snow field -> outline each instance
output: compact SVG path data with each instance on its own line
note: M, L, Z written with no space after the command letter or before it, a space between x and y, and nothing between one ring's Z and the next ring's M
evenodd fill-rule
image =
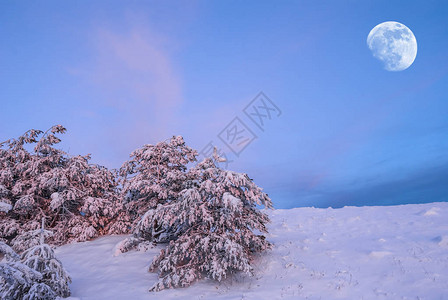
M221 282L204 280L186 288L151 293L147 291L157 279L157 274L147 272L148 265L162 246L143 251L132 251L114 257L115 245L128 236L107 236L92 241L62 246L56 250L56 254L72 277L72 299L94 300L109 299L202 299L448 299L448 203L430 203L395 206L371 207L347 207L336 209L301 208L269 211L272 222L269 226L268 240L274 243L273 250L257 256L254 263L256 273L254 277L238 274Z

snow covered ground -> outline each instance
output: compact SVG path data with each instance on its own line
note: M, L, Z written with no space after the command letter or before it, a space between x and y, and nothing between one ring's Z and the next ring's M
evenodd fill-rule
M113 257L115 245L126 236L107 236L93 241L63 246L57 249L56 253L73 278L71 299L100 300L109 299L448 299L448 203L430 203L428 204L375 207L346 207L339 209L302 208L270 211L272 222L268 239L275 244L273 250L258 257L255 263L256 277L251 277L240 274L220 283L208 280L199 282L188 288L163 291L158 293L151 293L147 290L156 280L157 274L147 272L147 267L159 248L150 249L146 252L133 251Z

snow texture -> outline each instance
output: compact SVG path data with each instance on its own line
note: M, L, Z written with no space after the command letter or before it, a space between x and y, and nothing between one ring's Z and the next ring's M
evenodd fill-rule
M12 205L7 203L3 201L0 201L0 212L4 212L7 213L12 209Z
M98 300L121 299L302 299L448 299L448 236L447 231L448 203L430 203L426 204L379 207L346 207L339 209L302 208L268 211L272 221L266 238L274 244L273 250L257 255L253 264L255 277L239 273L220 282L209 280L200 281L188 288L165 290L155 293L148 292L148 288L158 280L157 274L147 272L149 264L164 246L158 246L145 251L132 251L113 257L115 245L128 236L106 236L92 241L62 246L55 251L74 280L71 285L72 299Z

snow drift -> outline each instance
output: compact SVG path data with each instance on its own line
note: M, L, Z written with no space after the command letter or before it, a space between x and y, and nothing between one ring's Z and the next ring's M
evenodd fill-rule
M128 236L107 236L92 241L62 246L57 249L56 253L72 277L71 299L95 300L118 299L403 299L448 299L448 203L431 203L426 204L374 207L346 207L339 209L302 208L268 211L272 220L267 238L274 245L273 250L257 256L254 264L255 276L238 274L219 283L215 281L201 281L189 287L152 293L147 290L158 280L157 274L148 272L149 265L162 246L151 248L146 251L131 251L118 256L113 256L115 245Z

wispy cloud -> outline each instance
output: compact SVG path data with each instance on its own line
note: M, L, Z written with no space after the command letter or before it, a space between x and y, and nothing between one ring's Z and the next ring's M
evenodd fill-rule
M99 29L95 34L95 44L97 52L95 64L92 69L91 78L108 96L107 100L109 104L123 110L132 116L129 126L147 127L151 127L157 124L157 135L163 135L175 117L176 109L182 102L181 82L173 67L169 53L163 46L162 39L145 27L136 27L125 33L117 33L107 29Z
M95 127L92 131L96 144L109 149L108 160L103 162L117 165L117 161L125 159L132 150L146 143L153 143L168 138L175 133L174 128L177 121L180 107L183 103L182 82L172 60L172 53L168 38L155 31L146 23L133 21L128 29L115 29L110 26L98 26L90 32L89 57L83 66L77 68L75 73L83 79L87 84L90 96L95 95L92 103L85 103L83 110L89 111L86 117ZM91 149L96 152L101 149Z
M112 90L123 90L136 98L131 101L141 104L152 105L159 109L166 110L174 107L182 101L180 81L172 66L169 55L163 48L160 41L156 35L145 29L141 28L134 28L125 34L115 33L109 30L101 29L96 33L96 44L98 53L97 58L97 63L94 74L96 82ZM124 99L113 99L119 101L121 105L127 105Z

